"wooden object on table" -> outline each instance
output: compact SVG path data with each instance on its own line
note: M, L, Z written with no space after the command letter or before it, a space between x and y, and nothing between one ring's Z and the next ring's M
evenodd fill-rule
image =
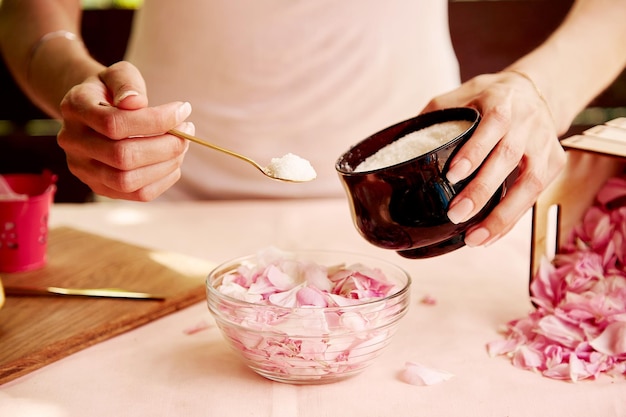
M39 297L7 297L5 305L0 311L0 385L73 353L200 301L205 297L204 281L213 265L209 262L177 254L147 249L74 229L62 227L49 230L48 264L42 269L23 273L2 274L2 282L8 286L51 286L85 288L122 288L133 291L148 292L164 296L164 300L158 301L61 296Z
M575 226L581 222L585 212L595 201L595 196L608 179L623 172L626 154L626 119L620 118L608 122L604 125L599 125L587 130L580 135L574 135L561 141L567 156L566 166L557 179L541 194L533 208L532 215L532 226L530 280L536 275L542 258L552 259Z

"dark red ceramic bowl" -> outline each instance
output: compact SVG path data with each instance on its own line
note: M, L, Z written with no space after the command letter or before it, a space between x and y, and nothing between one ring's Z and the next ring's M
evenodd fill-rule
M451 223L446 214L451 201L474 176L452 185L446 178L449 162L458 148L470 138L480 121L480 112L471 108L449 108L420 115L389 127L363 140L344 153L336 162L336 170L347 194L354 223L358 231L367 241L381 248L395 250L402 256L410 258L423 258L441 255L462 247L466 230L486 217L506 193L506 183L502 185L484 208L469 221L459 224ZM472 122L469 129L436 149L402 163L371 171L355 172L355 168L368 157L392 142L410 133L432 125L451 120L464 120Z

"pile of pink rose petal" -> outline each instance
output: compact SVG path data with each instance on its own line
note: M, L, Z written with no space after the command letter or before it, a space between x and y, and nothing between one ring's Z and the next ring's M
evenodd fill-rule
M268 248L259 254L259 263L254 265L241 265L236 272L225 276L218 290L225 295L251 303L291 308L298 307L335 307L359 304L371 299L383 298L398 290L380 270L370 268L361 264L355 264L350 266L340 265L329 267L312 262L297 261L289 258L281 251L275 248Z
M516 367L539 372L546 377L574 382L585 379L594 379L603 374L624 377L626 373L626 206L626 182L623 178L610 178L598 193L595 204L587 210L582 221L572 232L567 241L551 261L544 260L531 284L531 297L537 308L527 317L509 322L506 327L504 339L491 342L487 346L490 356L507 355Z
M245 303L220 302L218 315L223 323L222 330L244 356L267 372L298 376L327 377L363 368L386 343L398 318L402 316L407 306L400 297L386 298L402 289L403 285L391 281L381 270L360 264L326 266L316 263L291 259L278 249L271 248L258 253L258 263L249 265L243 264L223 277L216 291Z

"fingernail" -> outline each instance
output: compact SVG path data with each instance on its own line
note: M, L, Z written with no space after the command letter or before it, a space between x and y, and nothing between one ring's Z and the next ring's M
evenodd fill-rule
M453 205L450 209L447 214L448 218L455 224L458 224L464 221L466 221L470 214L474 208L474 204L472 200L468 198L465 198Z
M469 160L463 158L450 167L446 175L447 179L453 184L466 178L469 174L471 170L471 164Z
M488 229L484 228L479 228L472 231L465 236L465 242L467 246L474 247L478 246L482 244L490 238L490 233Z
M179 129L184 132L188 134L194 134L195 132L195 125L191 122L184 122L180 125Z
M192 109L190 104L189 102L185 102L178 108L177 113L177 119L180 123L181 122L187 118L191 113Z
M195 134L195 125L191 122L182 122L178 127L179 130L183 132L191 135ZM185 143L185 147L184 152L185 154L188 150L190 145L190 141L186 140Z
M483 246L488 247L497 242L502 236L503 235L497 235L490 237L488 240L483 243Z
M132 90L128 90L120 93L115 97L114 101L114 105L117 106L120 102L129 97L133 96L137 96L140 94L136 91Z

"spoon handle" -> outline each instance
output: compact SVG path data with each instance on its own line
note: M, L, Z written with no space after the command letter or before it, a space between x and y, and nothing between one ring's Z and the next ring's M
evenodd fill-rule
M245 156L211 143L189 134L183 132L176 129L170 129L168 133L178 137L183 138L218 151L225 153L232 156L236 157L249 163L259 170L264 174L266 174L265 169L253 160Z
M199 138L176 129L170 129L167 133L171 134L180 138L186 139L199 144L235 157L247 162L253 166L266 176L271 177L262 166L255 161L245 156L230 150L223 148L219 146L203 140ZM113 107L107 102L102 101L98 103L100 106L109 107Z

